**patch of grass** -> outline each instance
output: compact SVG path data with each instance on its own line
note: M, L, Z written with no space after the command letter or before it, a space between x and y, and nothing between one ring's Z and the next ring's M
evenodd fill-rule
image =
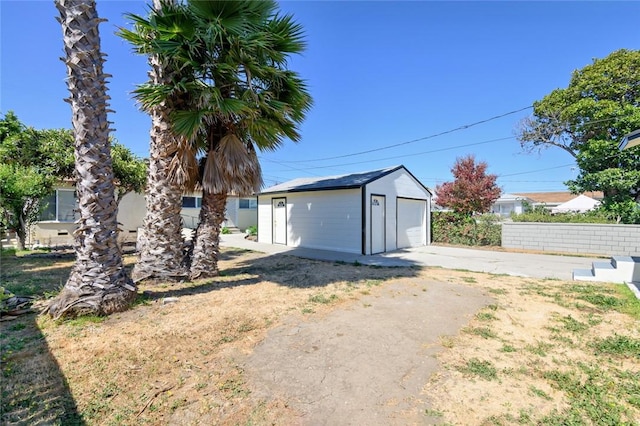
M504 295L508 293L507 290L503 289L498 289L490 288L488 291L489 293L499 295Z
M8 328L10 332L11 331L17 331L25 329L28 326L22 322L14 324L13 324Z
M476 358L473 358L467 361L466 365L458 368L459 371L466 374L474 375L486 380L492 380L497 379L497 370L490 361L483 361Z
M575 333L581 333L585 331L589 328L588 324L581 322L575 319L570 315L566 315L568 316L562 317L558 320L563 324L565 330Z
M434 409L425 409L425 415L431 417L441 417L445 414L442 411Z
M497 319L497 318L493 313L489 312L480 312L474 317L480 321L492 321Z
M529 388L530 393L535 396L542 398L548 401L551 401L552 399L547 393L540 389L532 385Z
M622 304L619 308L620 312L630 315L636 319L636 320L640 320L640 301L630 289L625 285L619 285L615 287L616 291L622 302Z
M539 356L544 357L547 355L548 350L552 348L553 346L554 345L548 343L539 341L536 345L528 345L526 346L526 350L534 354Z
M624 384L619 383L615 387L616 381L612 375L596 366L580 363L577 370L563 371L555 370L544 372L543 377L549 381L556 388L564 392L569 404L569 408L563 411L556 410L541 420L538 424L569 425L588 424L611 425L634 424L633 415L619 402L625 399L621 392L624 388Z
M517 350L516 348L510 345L506 344L505 343L499 351L501 352L508 353L516 352Z
M477 279L474 277L461 277L462 281L466 282L467 283L477 283Z
M105 321L106 317L93 315L89 315L70 319L65 319L60 321L70 326L79 328L86 327L87 325L100 323Z
M371 280L367 280L364 284L368 287L372 287L381 285L383 282L383 280L378 280L375 279Z
M609 310L618 308L623 305L623 301L614 295L615 291L614 289L605 285L581 285L575 284L568 287L568 292L573 293L577 299L585 301L603 310Z
M326 295L322 294L318 294L310 296L309 297L308 301L312 303L323 304L328 304L338 299L338 296L335 294L331 294L328 298Z
M494 338L498 337L496 333L494 331L487 327L468 327L463 330L463 331L470 334L476 335L482 337L486 339Z
M239 333L245 333L253 330L257 328L257 326L254 320L250 318L242 321L238 326L236 331Z
M446 348L453 348L455 343L455 338L452 336L441 336L439 337L440 343L441 345Z
M603 339L598 339L592 342L591 345L595 350L597 354L607 354L631 357L640 358L640 339L636 339L626 336L616 334Z

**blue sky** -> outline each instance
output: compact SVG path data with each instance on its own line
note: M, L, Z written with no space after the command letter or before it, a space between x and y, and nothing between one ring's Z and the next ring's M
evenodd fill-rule
M298 177L334 175L382 168L403 164L428 187L453 179L450 170L457 157L471 154L488 163L488 171L499 176L498 183L505 192L565 191L563 182L576 174L571 156L555 148L536 155L524 154L514 135L519 121L530 113L531 109L504 115L527 107L556 88L566 87L573 71L620 48L637 49L639 45L637 18L640 14L640 2L509 2L281 1L281 10L293 14L305 29L308 47L304 54L291 59L291 67L307 80L315 104L301 127L302 141L296 144L288 141L279 151L260 154L266 186ZM0 112L14 110L23 123L38 128L71 128L71 107L62 100L67 96L61 31L53 1L0 0ZM114 34L118 26L128 26L124 13L146 14L145 1L98 0L98 13L109 21L101 25L102 49L108 56L104 71L114 76L109 80L114 136L139 156L148 156L149 117L138 110L130 92L148 77L146 59L133 54L129 45ZM503 117L457 131L448 131L499 116Z

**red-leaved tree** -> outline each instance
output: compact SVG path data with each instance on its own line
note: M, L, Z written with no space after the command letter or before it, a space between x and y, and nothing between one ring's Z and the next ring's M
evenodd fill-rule
M501 189L496 185L497 175L491 174L486 174L487 162L481 162L476 164L474 155L469 155L462 158L457 158L455 163L451 170L455 180L452 182L446 182L436 187L437 204L443 207L449 208L455 212L467 215L471 215L474 213L485 213L489 211L492 204L501 196Z

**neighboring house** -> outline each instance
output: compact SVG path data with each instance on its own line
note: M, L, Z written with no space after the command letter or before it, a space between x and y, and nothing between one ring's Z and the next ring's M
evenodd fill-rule
M77 212L78 204L75 194L75 188L70 185L59 185L51 195L44 200L45 207L40 215L40 220L31 226L27 238L27 246L44 246L71 245L73 241L73 232L77 227L75 222L79 217ZM120 234L120 240L135 242L137 237L137 229L142 226L145 213L145 204L144 195L136 193L127 193L119 203L118 219Z
M577 195L566 191L564 192L544 192L522 193L514 194L516 195L524 197L530 200L529 204L533 207L538 206L544 206L550 210L556 207L577 197ZM598 191L592 191L581 194L597 200L602 200L604 196L602 192Z
M583 213L594 209L600 205L600 201L594 199L585 195L580 195L574 198L551 209L551 213Z
M243 231L252 226L257 226L257 197L253 196L249 197L239 197L235 195L229 195L227 199L225 217L222 227L235 228ZM182 216L185 228L194 229L197 227L202 199L202 194L197 192L183 196Z
M44 200L45 206L40 215L40 220L31 226L26 242L28 246L45 246L49 247L73 244L73 232L77 227L75 223L78 218L78 205L75 195L75 189L71 184L59 185L52 194ZM123 241L136 242L138 228L142 228L146 205L144 195L136 193L127 193L119 204L118 219L120 232L119 239ZM250 226L257 226L257 198L230 196L227 202L226 220L223 226L244 230ZM196 229L202 198L200 193L187 195L183 197L183 207L181 213L185 228Z
M339 251L369 255L407 247L422 246L430 244L430 226L431 192L403 166L339 176L295 179L266 189L258 195L258 242Z
M553 212L555 208L578 197L570 192L535 192L531 193L504 193L492 206L490 211L503 217L509 217L512 213L517 214L523 213L526 205L533 207L541 206ZM599 202L603 197L602 192L587 192L582 195Z
M531 200L521 195L515 194L503 193L494 203L491 208L491 213L499 215L503 217L509 217L512 213L516 214L520 214L524 212L524 203L530 203Z

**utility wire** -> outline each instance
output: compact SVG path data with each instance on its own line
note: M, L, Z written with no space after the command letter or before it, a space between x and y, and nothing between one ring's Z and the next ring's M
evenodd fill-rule
M529 106L505 113L486 119L478 121L473 123L467 124L445 131L427 136L412 140L372 149L353 153L336 156L304 160L282 161L288 163L299 163L320 161L338 159L343 158L376 152L410 144L421 141L438 137L443 135L448 134L473 127L482 124L529 109L534 107L531 105Z
M354 162L337 164L325 166L305 167L305 170L314 169L330 169L336 167L346 166L351 165L362 164L401 158L418 156L428 154L445 151L453 150L466 147L474 146L496 142L506 140L513 139L513 135L509 137L505 137L472 143L453 146L415 153L406 154L395 156ZM265 158L261 159L265 161L272 162L282 165L286 165L281 162Z

